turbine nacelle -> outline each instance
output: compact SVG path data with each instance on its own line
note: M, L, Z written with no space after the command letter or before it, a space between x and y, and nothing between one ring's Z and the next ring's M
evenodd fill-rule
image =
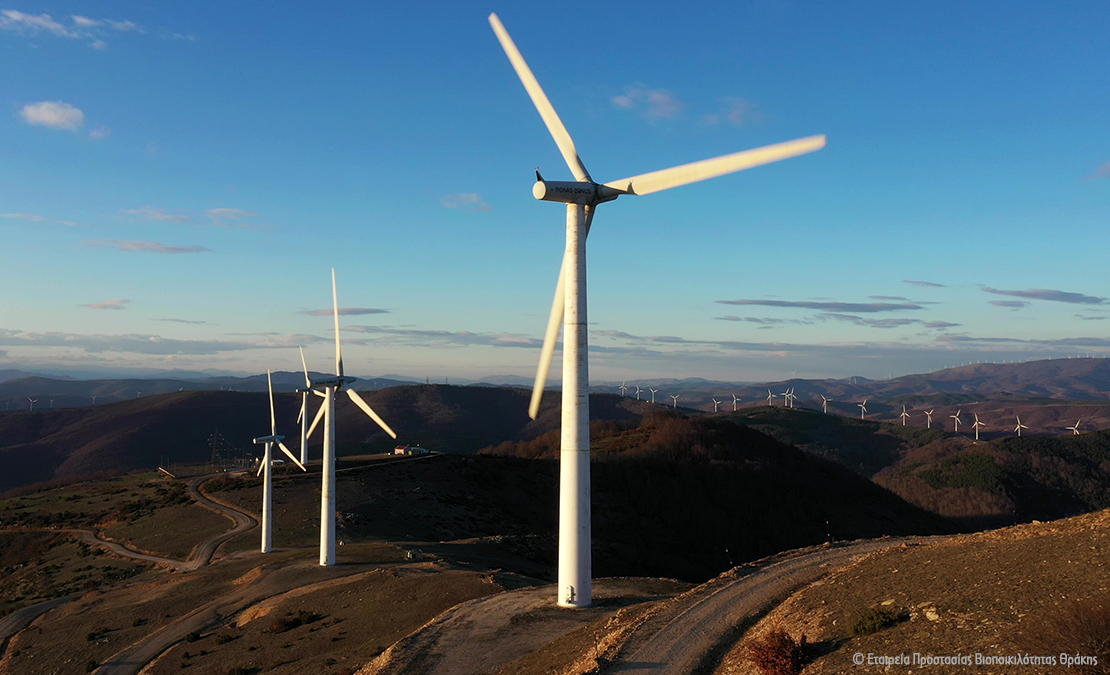
M357 381L357 378L349 376L340 376L336 377L331 377L322 379L312 380L311 383L311 388L322 387L341 387L349 383ZM303 390L298 390L299 392Z
M625 192L600 184L589 181L547 181L543 179L537 170L537 181L533 187L533 196L538 200L587 205L594 205L613 200Z
M260 437L252 439L254 444L274 443L278 443L286 437L279 435L271 435L269 436Z

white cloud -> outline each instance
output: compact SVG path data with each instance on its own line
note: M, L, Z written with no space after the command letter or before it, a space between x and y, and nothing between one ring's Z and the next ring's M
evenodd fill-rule
M642 85L636 84L626 88L625 94L611 98L611 103L618 108L636 110L644 117L650 121L657 121L661 119L674 119L681 115L685 107L683 103L669 91L662 89L649 89Z
M710 125L716 125L723 121L738 127L742 127L749 123L761 120L762 116L755 104L742 98L734 97L726 97L721 100L723 108L716 113L705 115L702 119L703 123Z
M111 134L111 130L108 127L101 126L90 131L88 135L90 139L96 140L100 140L106 138Z
M492 211L493 207L482 200L479 194L475 193L457 193L441 197L440 202L442 206L452 209L461 208L465 208L470 211L477 212Z
M17 219L26 220L30 222L47 222L70 226L78 226L78 224L72 221L62 220L52 220L38 214L30 213L0 213L0 218Z
M28 32L34 34L40 31L46 31L60 37L75 38L77 34L56 21L48 14L34 15L27 14L14 10L0 10L0 29L11 30L19 32Z
M193 219L190 216L182 214L172 214L167 212L163 209L150 206L146 206L136 209L123 209L119 212L125 215L134 216L140 220L151 221L176 222L189 222Z
M140 26L130 21L117 21L109 19L105 19L105 22L116 31L125 32L133 31L142 32Z
M89 28L101 26L102 22L87 17L76 15L72 15L71 18L75 25L85 28Z
M28 124L66 130L75 131L84 124L84 113L73 105L60 101L44 101L27 105L22 108L20 114Z
M131 302L129 299L109 299L94 303L81 305L80 306L94 309L107 310L121 310L125 309L125 305Z
M89 46L95 49L99 50L103 50L107 48L107 43L101 40L94 40Z
M244 210L232 208L215 208L206 210L206 215L211 221L213 225L238 229L256 229L262 227L239 221L241 221L246 218L255 218L261 216L261 214Z
M104 248L114 248L119 251L126 252L144 252L174 254L181 253L188 253L207 252L211 250L203 246L187 245L173 245L152 241L132 241L109 239L86 239L81 242L85 247Z

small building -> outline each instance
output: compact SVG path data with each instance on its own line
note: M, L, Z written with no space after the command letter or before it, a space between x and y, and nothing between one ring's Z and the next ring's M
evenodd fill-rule
M429 454L429 450L418 445L414 446L406 445L400 445L395 448L393 454L398 455L410 456L425 455Z

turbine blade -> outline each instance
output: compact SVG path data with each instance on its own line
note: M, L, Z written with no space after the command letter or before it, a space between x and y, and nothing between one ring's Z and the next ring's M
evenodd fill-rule
M256 471L256 476L257 478L261 474L264 469L266 464L266 460L264 456L259 464L259 468L257 472Z
M574 143L558 115L513 41L495 13L490 14L489 21L496 35L518 76L546 125L568 166L578 181L592 181L577 153Z
M306 413L307 403L307 397L303 395L302 398L302 405L295 423L300 423L304 417Z
M308 471L304 466L299 460L283 443L279 441L277 446L303 471Z
M560 269L556 289L543 344L529 407L529 417L534 420L537 416L555 348L563 323L563 317L565 297L565 256Z
M823 134L726 155L606 183L603 185L628 194L644 195L700 181L813 152L826 146L826 138Z
M272 379L270 371L268 369L267 373L269 394L269 398L271 418L271 435L276 435L276 421L273 396L272 383Z
M352 389L345 389L346 393L352 400L356 404L384 430L393 438L396 439L397 435L372 409L361 397L357 392Z
M306 438L310 438L324 415L326 408L326 401L322 403L311 424L306 434Z
M299 347L299 349L302 362L303 370L305 376L306 388L310 388L311 384L303 351L303 347Z
M343 377L343 367L341 354L339 316L337 296L335 270L332 268L333 301L335 332L336 358L336 376Z

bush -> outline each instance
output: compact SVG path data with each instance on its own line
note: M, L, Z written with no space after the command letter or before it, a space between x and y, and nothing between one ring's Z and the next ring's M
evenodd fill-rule
M875 633L892 626L898 623L898 615L891 611L881 607L873 607L864 611L851 628L852 634L856 636Z
M1061 668L1059 672L1082 673L1106 673L1110 658L1110 593L1104 593L1085 600L1072 602L1034 615L1021 629L1021 641L1030 648L1048 654L1058 654L1063 653L1093 657L1097 659L1098 665L1078 665L1071 668Z
M761 639L754 640L748 647L748 657L757 667L763 675L796 675L800 673L805 661L808 646L804 634L800 641L795 641L787 632L780 630L774 630Z
M85 666L85 672L90 673L98 668L98 663L94 660L89 660Z
M224 634L220 634L215 637L215 643L218 645L222 645L227 643L235 639L236 637Z
M200 633L195 631L187 634L184 640L189 643L195 642L201 638Z

